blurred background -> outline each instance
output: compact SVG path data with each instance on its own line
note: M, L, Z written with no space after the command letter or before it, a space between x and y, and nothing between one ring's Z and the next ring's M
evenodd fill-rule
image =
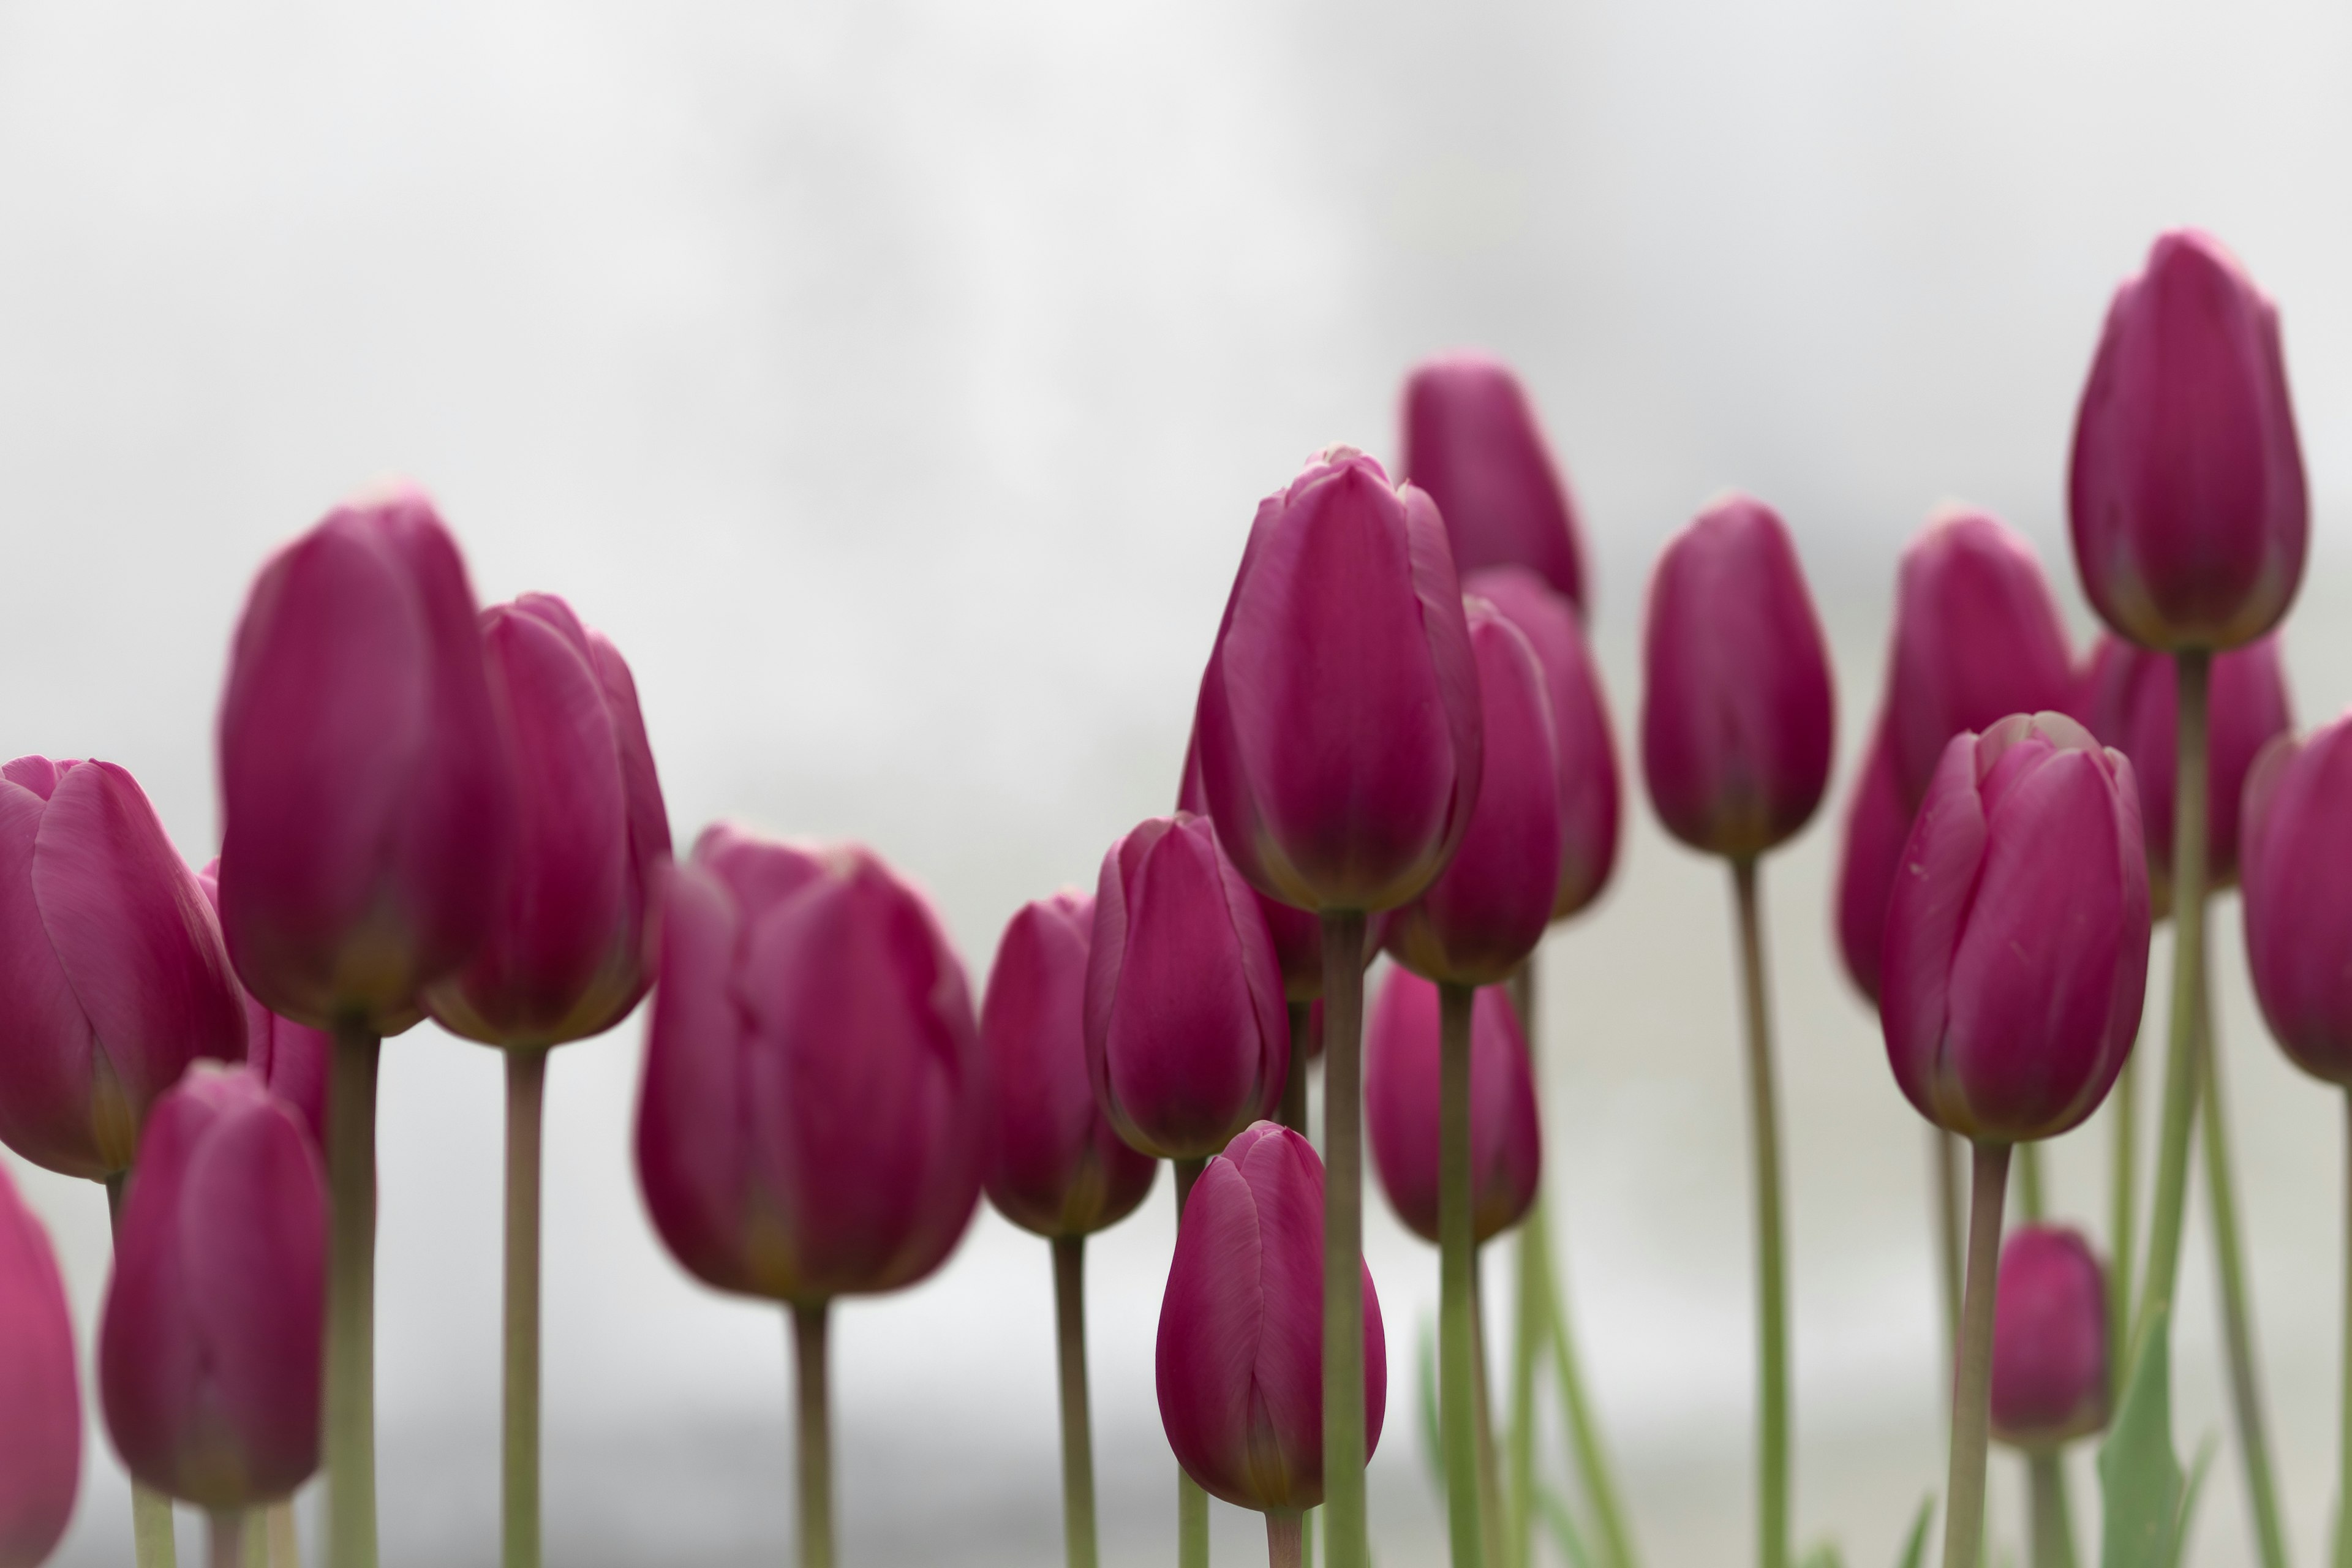
M1790 1155L1800 1536L1887 1562L1921 1497L1941 1486L1943 1438L1924 1137L1833 958L1826 892L1850 763L1875 702L1895 554L1940 499L1986 505L2035 540L2084 647L2090 628L2064 543L2062 479L2074 401L2110 292L2167 225L2216 229L2279 302L2315 506L2311 571L2285 644L2304 722L2352 700L2351 12L2330 0L2067 0L1321 4L1287 0L297 4L0 0L0 749L117 759L140 776L192 861L216 846L210 733L229 629L258 562L349 489L392 472L425 483L462 538L482 600L558 591L634 661L680 845L715 817L871 842L935 893L977 983L1015 905L1094 872L1112 837L1171 803L1196 680L1255 502L1333 439L1392 453L1399 378L1428 352L1480 345L1522 370L1581 500L1598 583L1596 634L1621 731L1638 707L1637 631L1648 563L1710 491L1737 484L1785 511L1838 648L1843 761L1831 806L1766 872ZM1738 1562L1748 1551L1753 1363L1745 1139L1724 875L1664 838L1633 780L1614 890L1547 951L1548 1170L1589 1370L1654 1564ZM579 1566L782 1561L791 1518L784 1326L777 1311L692 1284L652 1237L627 1157L642 1019L556 1058L548 1111L546 1363L549 1560ZM1060 1552L1047 1248L986 1212L934 1279L835 1319L846 1563L1043 1563ZM497 1549L499 1061L424 1026L384 1052L379 1324L384 1561L488 1565ZM2233 899L2215 919L2224 1061L2293 1547L2315 1561L2332 1510L2344 1113L2268 1044L2249 999ZM1150 1346L1172 1224L1168 1186L1092 1248L1095 1393L1108 1560L1160 1563L1172 1552L1172 1474L1151 1391ZM1442 1560L1411 1379L1418 1321L1434 1315L1437 1260L1375 1204L1369 1250L1391 1327L1391 1399L1372 1504L1383 1568ZM2220 1380L2209 1242L2192 1216L2179 1337L2178 1444L2224 1437L2197 1525L2196 1563L2250 1560ZM104 1289L102 1194L4 1158L55 1232L85 1329ZM126 1486L97 1427L67 1564L128 1561ZM2053 1205L2096 1232L2105 1209L2104 1116L2054 1150ZM1996 1539L2022 1546L2020 1468L1995 1457ZM1255 1520L1218 1505L1221 1558L1261 1552ZM2078 1528L2095 1539L2088 1456L2076 1456Z

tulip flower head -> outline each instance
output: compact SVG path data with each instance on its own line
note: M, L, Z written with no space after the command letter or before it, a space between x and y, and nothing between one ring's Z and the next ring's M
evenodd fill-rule
M2283 735L2260 754L2245 786L2242 845L2245 938L2255 994L2270 1029L2296 1066L2326 1081L2352 1089L2352 970L2345 957L2352 949L2352 712L2298 740Z
M1324 984L1320 920L1313 913L1257 891L1258 903L1275 949L1283 981L1285 995L1289 1002L1309 1002L1320 997ZM1188 742L1177 811L1208 817L1208 804L1200 773L1197 732ZM1378 950L1376 942L1367 939L1367 964Z
M1865 998L1877 1002L1881 979L1880 950L1887 902L1913 819L1897 785L1884 721L1874 729L1847 813L1838 873L1836 922L1840 951L1849 977Z
M2068 1227L2036 1225L2016 1229L2002 1246L1996 1294L1990 1379L1990 1421L1993 1436L2028 1451L2046 1451L2106 1425L2110 1388L2104 1271L2079 1232Z
M33 1568L47 1559L68 1527L79 1480L82 1425L71 1322L63 1284L47 1232L21 1199L5 1167L0 1167L0 1568Z
M1368 1024L1365 1056L1366 1114L1371 1150L1382 1186L1406 1227L1433 1244L1439 1240L1440 1100L1440 1000L1436 984L1398 968L1383 983ZM1535 1201L1542 1171L1540 1129L1527 1043L1505 987L1489 985L1477 990L1472 1016L1470 1096L1471 1201L1474 1238L1481 1244L1518 1223Z
M332 1053L332 1037L327 1032L295 1023L272 1013L240 985L245 1018L244 1063L275 1095L296 1109L320 1151L327 1149L327 1097L329 1065ZM197 883L216 916L218 858L197 872Z
M1520 566L1537 575L1581 615L1586 600L1578 516L1570 490L1544 440L1529 400L1517 376L1502 363L1475 353L1454 353L1423 362L1408 375L1403 396L1403 477L1430 494L1444 520L1457 569L1463 574L1500 565Z

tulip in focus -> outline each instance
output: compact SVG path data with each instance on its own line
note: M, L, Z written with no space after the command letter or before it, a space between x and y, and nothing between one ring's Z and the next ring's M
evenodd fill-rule
M1291 1003L1310 1002L1321 996L1323 974L1320 921L1315 914L1259 891L1258 904L1274 944L1286 998ZM1176 809L1207 817L1209 814L1205 792L1200 777L1197 733L1189 741ZM1367 942L1367 964L1377 951L1377 944Z
M2298 740L2284 736L2267 748L2253 766L2245 787L2242 845L2245 937L2254 990L2266 1023L2290 1058L2306 1073L2352 1089L2352 967L2345 960L2352 949L2352 712Z
M0 1167L0 1568L35 1568L50 1555L70 1521L79 1479L82 1426L71 1321L64 1288L47 1232L21 1199L4 1165Z
M1463 574L1504 564L1527 568L1582 615L1586 600L1577 511L1564 479L1550 455L1523 386L1507 365L1483 355L1458 353L1426 361L1410 373L1403 395L1403 477L1430 494L1444 519L1457 570Z
M2007 1444L2030 1451L2046 1451L2105 1426L2110 1389L2105 1274L2081 1235L2069 1227L2036 1225L2014 1230L2001 1248L1994 1321L1990 1405L1992 1436Z
M1366 1095L1368 1130L1375 1163L1391 1203L1407 1227L1432 1243L1439 1241L1439 1120L1440 1021L1437 985L1398 968L1383 983L1366 1026ZM1478 990L1473 1014L1470 1072L1470 1137L1474 1239L1482 1244L1518 1223L1536 1199L1541 1171L1541 1139L1527 1044L1505 988L1492 985Z

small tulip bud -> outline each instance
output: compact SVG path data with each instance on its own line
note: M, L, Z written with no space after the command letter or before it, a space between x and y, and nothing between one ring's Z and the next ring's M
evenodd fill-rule
M1436 984L1399 968L1390 972L1372 1009L1365 1046L1365 1113L1373 1158L1384 1190L1406 1226L1433 1244L1439 1240L1441 1001ZM1472 1014L1470 1102L1471 1199L1474 1240L1482 1243L1517 1224L1534 1202L1541 1177L1541 1138L1527 1043L1505 988L1496 985L1478 989Z
M323 1154L328 1143L326 1127L329 1064L332 1054L332 1037L327 1032L300 1025L272 1013L240 985L245 1018L245 1064L274 1094L295 1109ZM197 882L216 917L218 907L217 879L219 862L216 858L197 873Z
M2048 1450L2105 1426L2110 1398L2104 1272L2079 1232L2057 1226L2029 1226L2014 1231L2002 1246L1996 1294L1990 1378L1991 1434L2001 1441L2030 1451Z
M1540 432L1532 406L1516 375L1503 363L1481 355L1459 353L1425 362L1410 374L1403 395L1403 478L1429 493L1444 516L1457 569L1462 574L1500 565L1517 565L1536 574L1582 615L1585 597L1580 532L1573 500Z
M2242 847L2245 938L2255 994L2270 1029L2295 1064L2324 1080L2352 1088L2352 713L2322 726L2303 741L2282 735L2260 754L2245 784Z
M47 1232L21 1199L5 1167L0 1167L0 1568L34 1568L47 1558L65 1532L72 1513L79 1479L82 1425L71 1321L59 1271Z
M1840 951L1849 977L1864 996L1874 1003L1878 1000L1881 980L1881 947L1887 902L1912 822L1912 815L1902 801L1884 721L1874 730L1847 814L1838 874L1836 921Z

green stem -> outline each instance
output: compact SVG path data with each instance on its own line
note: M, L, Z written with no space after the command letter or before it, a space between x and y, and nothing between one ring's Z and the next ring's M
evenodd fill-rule
M1939 1247L1938 1261L1943 1292L1946 1356L1941 1360L1942 1392L1948 1397L1958 1352L1964 1266L1961 1181L1958 1173L1959 1143L1953 1134L1930 1123L1928 1136L1936 1191Z
M1439 986L1441 1025L1439 1216L1441 1270L1439 1399L1452 1568L1478 1568L1485 1563L1475 1429L1475 1268L1470 1152L1470 1047L1474 988L1444 982Z
M1540 1187L1521 1226L1514 1250L1516 1294L1512 1354L1505 1531L1506 1561L1509 1568L1531 1568L1537 1372L1546 1314L1545 1275L1541 1270L1546 1213ZM1537 1047L1535 959L1532 955L1517 969L1509 982L1510 994L1528 1046L1529 1072L1541 1114L1541 1051Z
M247 1514L242 1509L214 1510L208 1516L207 1568L244 1568Z
M2053 1450L2028 1456L2032 1534L2032 1568L2075 1568L2076 1561L2069 1500L2061 1452Z
M504 1307L503 1481L503 1568L539 1568L541 1557L540 1453L541 1135L546 1050L534 1048L507 1051L506 1206Z
M266 1519L267 1552L268 1568L300 1568L300 1554L293 1500L289 1498L268 1506Z
M1308 1136L1307 1108L1308 1045L1311 1026L1311 1004L1291 1000L1287 1005L1289 1033L1288 1062L1278 1118L1282 1125L1304 1137Z
M1504 1568L1504 1509L1500 1469L1496 1447L1486 1330L1482 1256L1474 1250L1471 1271L1472 1288L1471 1330L1473 1344L1475 1421L1482 1544L1486 1568Z
M1551 1268L1549 1237L1541 1243L1549 1334L1563 1407L1586 1500L1595 1518L1606 1553L1602 1561L1615 1568L1637 1568L1638 1559L1613 1472L1584 1388L1574 1347L1565 1293Z
M1779 1130L1755 859L1745 857L1733 862L1745 1003L1759 1266L1759 1561L1763 1568L1788 1568L1790 1479L1787 1307Z
M1178 1480L1179 1568L1206 1568L1209 1562L1208 1498L1204 1489L1179 1465ZM1177 1211L1180 1226L1192 1189L1205 1165L1205 1160L1180 1159L1171 1162L1174 1169Z
M2119 1404L2128 1364L2125 1352L2129 1331L2137 1223L2137 1072L2138 1054L2137 1049L2126 1058L2109 1099L2115 1109L2110 1181L2110 1256L2106 1289L2111 1400Z
M2039 1144L2030 1142L2016 1147L2016 1162L2020 1191L2019 1195L2021 1224L2040 1225L2045 1217L2046 1207Z
M2332 1555L2335 1568L2352 1568L2352 1089L2346 1095L2347 1124L2347 1178L2344 1321L2341 1366L2342 1401L2339 1421L2339 1465L2337 1510Z
M1303 1568L1306 1562L1305 1531L1302 1515L1297 1511L1278 1510L1267 1512L1265 1516L1267 1534L1269 1568Z
M1052 1247L1055 1295L1063 1470L1066 1553L1069 1568L1095 1568L1097 1559L1097 1531L1085 1328L1084 1283L1084 1236L1055 1237Z
M1326 1547L1328 1568L1369 1568L1364 1466L1366 1457L1361 1269L1361 1103L1360 1062L1364 918L1360 911L1327 911L1321 916L1325 983L1325 1107L1327 1183L1325 1211L1323 1395Z
M797 1422L797 1492L801 1547L800 1568L832 1568L835 1553L827 1352L829 1303L794 1303L790 1308L795 1352Z
M131 1497L135 1556L138 1568L175 1568L176 1553L172 1500L132 1479ZM108 1196L111 1237L119 1244L128 1172L116 1172L104 1179Z
M374 1486L373 1313L376 1197L375 1111L381 1039L362 1022L346 1022L334 1031L331 1072L328 1157L331 1212L324 1415L324 1458L329 1490L328 1568L376 1568L377 1537Z
M1974 1145L1967 1267L1958 1378L1953 1406L1943 1568L1975 1568L1980 1560L1986 1480L1990 1384L1994 1305L2005 1188L2011 1152L2010 1144L1980 1142Z

